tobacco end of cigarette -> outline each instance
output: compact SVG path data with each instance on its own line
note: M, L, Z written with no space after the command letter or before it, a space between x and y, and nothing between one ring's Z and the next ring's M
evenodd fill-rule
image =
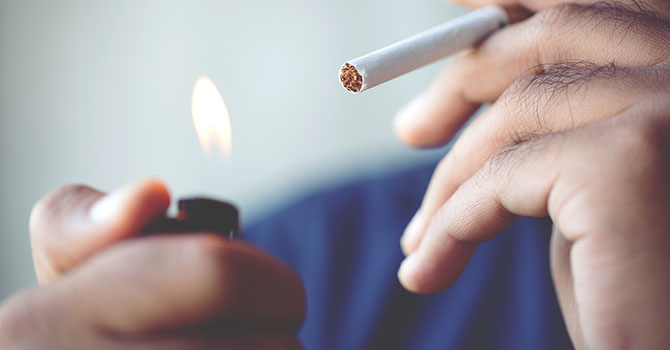
M349 63L345 63L340 70L340 80L344 88L351 92L355 93L360 92L363 84L363 79L361 75L356 68L356 67Z

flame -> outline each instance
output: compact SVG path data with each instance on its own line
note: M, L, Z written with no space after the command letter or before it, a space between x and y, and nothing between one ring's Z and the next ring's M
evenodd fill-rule
M193 89L191 110L193 121L198 138L204 150L210 153L215 143L226 158L229 157L232 145L232 134L230 118L226 105L214 82L209 77L200 77L197 80Z

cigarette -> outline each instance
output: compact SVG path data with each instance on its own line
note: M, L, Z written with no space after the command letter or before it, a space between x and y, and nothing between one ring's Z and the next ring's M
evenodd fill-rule
M344 88L353 93L358 93L366 90L464 49L472 46L488 35L508 24L509 18L505 10L499 6L492 5L471 12L391 45L345 63L340 70L339 78Z

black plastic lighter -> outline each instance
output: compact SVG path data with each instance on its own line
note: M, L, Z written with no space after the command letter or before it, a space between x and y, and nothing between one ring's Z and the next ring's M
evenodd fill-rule
M178 200L178 212L177 216L173 218L165 214L155 219L142 232L146 234L167 233L204 232L213 232L218 233L227 237L231 240L240 239L241 235L239 224L239 210L233 205L226 202L200 197L193 197Z

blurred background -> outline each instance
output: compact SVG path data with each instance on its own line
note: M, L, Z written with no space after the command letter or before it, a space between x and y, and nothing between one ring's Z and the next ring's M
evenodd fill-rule
M348 94L338 83L338 69L343 62L454 17L464 11L440 0L246 0L242 1L92 0L0 0L0 158L3 172L0 181L0 299L21 288L34 284L27 222L32 204L48 191L68 183L85 183L106 191L144 177L161 177L171 188L175 198L189 193L229 199L239 205L246 223L286 201L314 190L356 177L436 159L444 150L410 150L395 140L391 126L394 112L427 86L444 62L433 65L359 95ZM233 146L231 159L203 152L195 134L190 113L191 90L197 77L205 75L213 78L228 106L232 121Z

